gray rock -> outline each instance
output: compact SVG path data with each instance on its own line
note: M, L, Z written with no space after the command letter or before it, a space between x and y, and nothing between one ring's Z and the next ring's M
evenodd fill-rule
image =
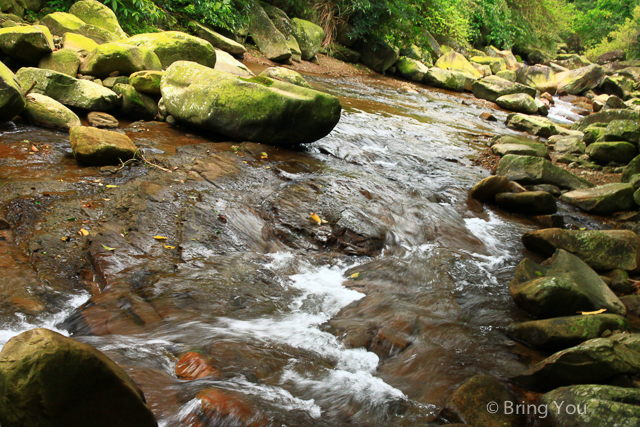
M557 140L554 146L554 151L558 153L569 154L584 154L586 149L585 143L581 141L580 137L572 136L566 136Z
M540 107L530 95L523 93L515 93L517 94L505 95L498 97L495 102L501 107L508 110L529 114L534 114L538 113Z
M557 206L553 197L550 193L542 191L530 191L521 193L504 193L498 194L495 198L496 204L501 208L510 212L527 215L549 215L557 212Z
M598 186L593 188L577 190L565 193L561 197L562 201L577 207L585 211L596 214L611 214L616 212L633 210L638 209L633 196L634 191L631 184L623 183L614 183Z
M291 56L291 51L283 34L279 32L259 3L255 0L251 0L248 4L249 18L249 31L253 40L264 55L269 59L275 61L283 61L288 60Z
M511 82L496 76L489 76L475 82L472 86L472 92L477 98L484 99L494 102L502 96L520 93L527 94L533 98L536 94L536 90L530 87L517 83Z
M612 120L607 126L604 135L604 141L626 141L637 145L640 140L640 129L637 122L629 120Z
M560 129L552 122L546 118L540 117L530 116L518 113L511 113L507 118L506 126L512 129L522 131L534 135L546 138L560 133Z
M528 156L506 155L499 161L497 174L506 177L511 181L516 181L524 185L549 184L555 185L561 188L576 189L583 189L593 187L593 184L559 167L554 165L548 160L538 157Z
M573 130L584 131L590 125L598 123L607 126L611 121L618 120L630 120L640 124L640 112L632 110L619 110L606 110L586 116L572 124L571 129Z
M620 164L626 164L635 158L638 153L635 145L628 142L620 141L611 141L607 142L596 142L591 144L586 148L586 152L591 158L603 163L607 163L614 162Z

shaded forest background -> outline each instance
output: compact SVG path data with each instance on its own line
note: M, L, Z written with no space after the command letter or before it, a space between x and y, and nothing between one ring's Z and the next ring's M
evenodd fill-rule
M325 43L329 43L347 23L352 34L363 38L378 37L398 46L411 43L422 46L426 30L437 38L475 47L493 45L501 49L511 49L517 53L535 48L555 53L559 43L566 43L571 52L585 53L592 61L602 53L622 48L630 59L640 57L640 0L416 0L408 2L404 0L267 0L291 15L315 22L325 29ZM196 20L228 33L242 34L245 30L249 0L102 0L114 10L125 30L131 34L186 27L190 20ZM74 0L48 0L45 5L55 10L67 11Z

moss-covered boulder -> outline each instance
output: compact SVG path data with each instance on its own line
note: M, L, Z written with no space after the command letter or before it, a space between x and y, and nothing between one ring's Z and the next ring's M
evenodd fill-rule
M511 181L516 181L524 185L551 184L561 188L574 189L583 189L593 187L590 182L571 173L553 164L544 158L531 156L507 155L500 160L498 165L497 174L505 177Z
M496 194L505 193L509 191L509 183L508 179L502 176L490 176L485 178L476 184L470 191L470 196L483 203L494 201Z
M2 0L0 3L0 12L11 15L16 16L17 20L21 20L22 17L24 17L26 10L26 6L25 1L21 0Z
M269 78L286 82L303 87L311 89L311 86L300 73L283 67L271 67L264 70L260 75Z
M586 144L590 144L599 141L604 141L604 135L606 131L606 125L600 124L601 123L596 123L585 127L584 132L583 140Z
M611 162L622 164L628 164L638 153L635 145L624 141L610 141L608 142L596 142L589 145L586 149L586 153L594 160L607 164Z
M391 45L385 41L374 37L369 37L366 42L358 45L361 56L360 59L361 63L372 69L375 72L382 74L390 68L397 61L399 54L399 49Z
M176 61L190 61L198 63L211 68L215 67L216 57L215 51L213 47L209 42L182 32L174 31L167 31L167 32L139 34L122 41L122 43L134 46L143 47L149 49L156 54L164 70Z
M194 125L231 138L284 146L293 146L298 144L312 142L328 134L339 121L341 109L340 101L333 96L291 84L259 76L247 79L237 77L190 62L180 61L168 68L163 77L161 87L163 101L168 113L180 121Z
M509 212L527 215L550 215L557 212L557 206L554 198L550 193L543 191L529 191L520 193L506 193L498 194L495 198L496 204L501 208Z
M25 109L21 116L33 123L68 130L72 127L81 126L81 122L76 114L59 102L47 96L36 93L29 93L26 98L27 100Z
M640 174L640 156L636 156L624 169L621 178L621 182L625 183L630 182L633 176Z
M217 70L229 73L237 76L242 77L248 78L254 76L254 73L249 70L243 63L237 60L230 54L226 52L216 49L216 63L214 68Z
M341 45L337 43L333 43L327 46L327 52L330 57L349 63L357 63L360 58L360 53L356 51Z
M120 83L125 84L130 84L129 77L125 76L114 76L112 77L108 77L103 80L102 81L102 85L107 88L112 89L116 84ZM163 72L159 72L157 73L161 73Z
M302 58L301 49L294 35L293 24L291 20L284 11L274 6L267 3L261 2L261 5L269 18L275 27L285 38L287 46L291 53L291 58L293 61L300 62Z
M70 129L70 140L71 146L74 156L78 162L88 165L96 166L115 165L135 157L137 149L129 137L121 133L90 127L74 127Z
M161 71L139 71L131 75L126 83L130 84L139 92L151 95L158 96L161 94L160 86L162 77L165 73Z
M512 154L517 155L532 156L548 158L550 157L547 149L545 145L541 143L532 142L527 144L515 143L500 143L492 145L491 150L492 148L493 153L502 156Z
M555 73L550 67L537 65L539 66L524 66L515 71L516 77L516 82L536 89L542 93L547 93L554 95L557 90L557 83Z
M640 375L640 334L617 334L607 338L598 338L587 341L577 346L556 353L534 366L524 373L514 378L515 382L528 388L541 391L547 391L560 387L575 384L595 384L608 382L612 378L618 375Z
M628 110L614 109L612 110L604 110L597 113L588 115L573 123L570 129L584 132L587 127L594 124L606 127L611 121L618 120L629 120L640 124L640 112L633 110Z
M593 64L588 66L560 73L555 76L558 84L558 91L565 91L570 94L575 95L579 95L589 90L597 88L605 76L603 68L601 66Z
M622 316L611 314L596 314L594 315L584 315L561 317L526 322L517 324L511 327L509 331L511 336L535 348L547 351L557 351L578 345L586 341L599 337L606 331L629 331L629 322Z
M402 56L401 56L396 63L397 71L401 77L407 80L414 82L422 82L424 78L429 70L423 63L417 60Z
M44 69L52 70L74 77L77 75L80 64L80 58L77 51L72 49L66 49L62 48L45 56L40 60L38 67Z
M564 136L557 140L553 146L554 152L561 154L584 154L586 149L585 143L577 136L573 136Z
M559 129L553 122L545 118L516 113L512 113L507 118L506 124L509 128L545 138L561 133Z
M86 56L96 48L99 46L94 40L79 34L69 33L65 33L62 39L62 44L63 48L68 49L72 49Z
M120 39L127 39L127 35L122 29L114 13L111 9L99 2L92 0L82 0L73 4L69 10L70 14L74 15L86 23L103 29L115 35Z
M497 73L496 72L496 76L502 78L511 82L516 82L517 77L516 75L516 71L510 70L504 70L506 71L501 71Z
M582 311L590 312L604 309L609 313L617 314L622 316L626 315L626 309L615 294L610 290L597 273L578 257L562 249L558 249L552 258L546 261L544 265L536 263L526 257L517 267L514 278L509 285L511 295L518 306L534 316L542 319L565 316L571 316Z
M470 74L463 72L446 70L435 67L430 69L425 76L424 81L427 85L439 88L460 92L467 91L471 91L472 84L477 80Z
M499 72L507 70L505 62L502 58L499 58L487 56L475 56L470 58L470 62L489 66L493 74L497 74Z
M195 32L196 36L210 43L213 47L226 52L232 55L239 56L243 55L246 51L246 48L241 44L235 41L221 35L206 26L195 21L191 21L189 25L193 30Z
M538 111L538 106L534 98L525 93L515 93L513 94L500 96L495 101L499 106L507 110L519 112L527 114L536 114Z
M144 70L161 70L162 66L156 54L148 48L141 46L136 46L120 43L109 43L100 45L95 49L85 58L80 67L80 73L106 79L112 72L118 72L123 75L129 75L136 72Z
M616 76L606 76L599 87L606 93L610 95L614 95L624 100L632 98L632 94L635 90L635 82L631 79L625 76L618 75Z
M132 86L128 84L122 84L121 83L114 85L112 90L122 97L121 111L125 115L135 120L144 120L151 121L156 117L158 110L157 103L149 96L139 92Z
M522 93L526 94L533 98L536 94L535 89L518 83L511 82L496 76L489 76L475 82L472 87L472 92L477 98L484 99L494 102L501 96Z
M569 230L557 228L549 228L526 233L522 236L522 242L528 250L539 253L547 257L552 255L558 249L564 249L578 256L590 266L596 270L603 271L618 269L627 270L635 270L639 265L640 251L640 239L634 232L627 230Z
M4 426L29 426L78 427L90 425L133 427L158 427L153 415L146 405L143 393L123 369L102 353L90 346L46 329L32 329L9 340L0 353L0 422Z
M249 25L248 29L251 37L262 53L269 59L273 61L285 61L291 58L292 54L284 35L276 28L258 1L254 0L249 0L247 9Z
M452 51L441 56L435 63L435 67L445 70L452 71L464 72L468 74L477 79L481 78L482 76L480 72L474 68L472 64L462 55L454 51Z
M42 94L52 98L61 103L69 107L79 108L92 111L102 111L107 112L115 110L119 107L120 101L117 95L109 89L87 80L77 79L64 74L53 71L34 68L21 68L16 75L23 90L28 90L35 81L37 83L32 92Z
M588 212L596 214L611 214L616 212L636 210L637 206L633 198L634 190L632 185L627 183L614 183L603 185L588 189L577 190L565 193L561 196L561 200Z
M548 417L550 425L562 427L566 426L589 427L603 426L634 427L640 423L640 390L606 385L577 385L568 387L562 387L542 395L542 402L550 408ZM557 410L557 406L561 406L560 401L564 410Z
M51 34L47 27L38 25L32 26L21 26L5 28L0 28L0 49L8 56L24 62L37 64L42 57L50 53L54 50L54 46Z
M637 122L629 120L612 120L607 126L604 133L604 141L626 141L637 145L640 140L640 128Z
M293 34L297 41L300 48L302 60L310 60L319 52L324 38L324 30L319 26L309 21L297 18L291 20L293 28Z
M6 121L20 114L25 109L26 101L23 91L17 78L4 64L0 62L0 121Z
M40 20L40 24L46 26L50 31L52 35L61 37L68 33L78 33L87 23L76 16L69 13L59 12L55 12L45 16Z
M511 390L499 382L496 378L486 375L476 375L459 386L446 401L440 413L439 417L451 422L484 427L518 427L524 425L525 421L524 416L506 410L507 406L516 407L518 401ZM497 414L486 410L488 405L499 404Z

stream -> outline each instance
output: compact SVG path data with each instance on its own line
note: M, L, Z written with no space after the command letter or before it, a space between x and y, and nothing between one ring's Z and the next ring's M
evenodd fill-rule
M421 87L415 92L368 78L307 77L315 88L339 96L343 106L342 120L330 135L295 152L256 144L211 143L191 129L174 129L163 123L132 123L125 130L150 158L159 159L171 173L140 165L114 172L78 166L70 153L67 134L24 124L5 125L0 142L0 198L4 215L14 227L3 231L0 254L5 276L0 303L0 345L19 333L35 327L48 327L96 347L124 367L140 386L160 425L386 426L438 425L436 413L456 386L475 374L486 373L504 379L517 374L542 356L508 338L504 331L508 325L529 318L511 300L507 286L524 252L520 237L536 225L468 199L467 190L490 173L472 162L492 134L515 133L504 126L505 112L491 111L499 120L491 123L478 118L485 108L470 95L457 95ZM232 394L246 404L252 414L213 420L203 412L197 394L211 388ZM220 375L186 381L175 376L176 360L191 350L207 356ZM309 215L318 214L320 225Z

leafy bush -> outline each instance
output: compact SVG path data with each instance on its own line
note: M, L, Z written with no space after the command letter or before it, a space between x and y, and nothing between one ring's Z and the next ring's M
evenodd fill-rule
M576 16L576 33L579 37L583 46L589 48L599 43L603 40L613 31L628 18L631 18L635 7L640 4L640 0L579 0L574 3L578 12Z
M640 6L637 6L633 12L632 19L628 18L625 21L619 28L611 32L598 44L586 52L588 59L594 61L602 54L614 50L621 49L627 52L628 59L640 58Z
M233 32L242 27L246 21L247 13L247 3L240 0L159 0L159 3L168 11L174 14L186 24L186 21L195 20L202 23Z

